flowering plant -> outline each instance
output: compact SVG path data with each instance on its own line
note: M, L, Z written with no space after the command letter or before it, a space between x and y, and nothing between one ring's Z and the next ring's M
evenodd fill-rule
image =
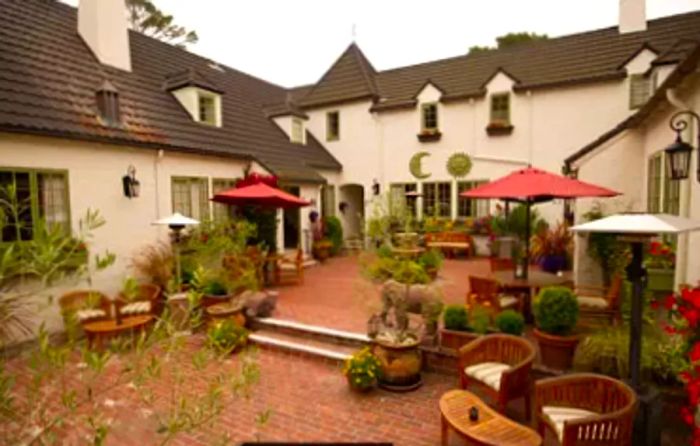
M368 390L375 385L382 372L380 361L371 351L369 347L365 347L346 360L343 372L351 386L359 390Z
M652 241L649 246L649 250L645 260L645 267L649 268L668 269L672 269L675 265L675 253L672 245L658 241Z

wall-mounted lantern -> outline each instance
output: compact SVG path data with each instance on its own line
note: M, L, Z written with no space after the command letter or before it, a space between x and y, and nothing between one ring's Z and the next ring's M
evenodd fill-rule
M689 124L687 119L695 120L700 126L700 115L690 110L684 110L673 115L670 121L670 126L676 133L676 141L664 150L669 158L667 166L667 174L673 180L682 180L686 179L690 176L691 160L692 154L695 149L698 149L698 158L697 179L700 183L700 131L698 134L698 147L695 148L690 144L683 141L681 133L687 128Z
M373 193L376 196L380 195L380 186L379 182L375 179L374 178L372 187Z
M136 170L133 165L130 165L127 170L127 174L122 178L124 195L129 198L135 198L139 196L140 192L140 182L135 178Z

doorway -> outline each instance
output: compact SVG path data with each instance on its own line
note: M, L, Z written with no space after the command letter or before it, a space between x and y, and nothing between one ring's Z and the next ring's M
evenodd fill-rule
M283 209L283 223L284 245L284 249L297 249L300 244L301 231L300 218L300 210L299 208L292 209ZM287 192L298 197L300 196L300 188L297 186L288 186L282 188Z
M361 239L363 235L364 209L364 189L362 185L356 184L347 184L339 187L339 217L343 225L345 239Z

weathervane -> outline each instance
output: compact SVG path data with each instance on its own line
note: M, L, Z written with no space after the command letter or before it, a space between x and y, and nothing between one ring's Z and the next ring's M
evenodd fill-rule
M351 33L352 37L352 38L353 43L356 39L356 25L354 22L352 25Z

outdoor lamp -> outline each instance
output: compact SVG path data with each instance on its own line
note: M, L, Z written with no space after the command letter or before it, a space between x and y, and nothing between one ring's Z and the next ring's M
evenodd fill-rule
M180 289L181 279L181 266L178 246L181 238L181 231L187 226L194 225L198 225L200 221L186 217L179 213L174 213L173 215L158 220L152 223L155 225L161 225L168 226L173 233L174 249L176 268L176 286Z
M374 178L372 187L373 193L376 196L380 194L380 186L379 182L375 179Z
M139 196L140 190L140 182L135 178L136 170L133 165L129 165L127 170L127 174L122 178L124 195L129 198L135 198Z
M666 148L665 151L668 157L667 170L667 175L673 180L683 180L689 178L691 159L693 150L693 146L683 141L681 133L688 127L688 119L695 119L700 127L700 116L696 113L690 110L678 112L672 116L669 124L672 130L676 132L676 141ZM698 133L698 162L697 179L700 183L700 130Z

